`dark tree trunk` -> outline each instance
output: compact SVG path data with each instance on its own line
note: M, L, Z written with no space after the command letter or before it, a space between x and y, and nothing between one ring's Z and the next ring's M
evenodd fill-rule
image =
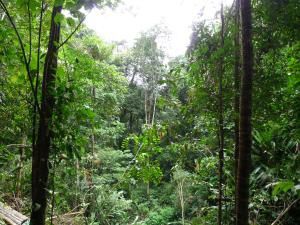
M49 36L48 50L46 55L44 68L42 90L42 94L41 109L36 146L34 146L32 164L32 200L31 223L33 225L45 225L45 218L47 202L47 195L46 190L48 181L49 167L49 159L51 135L51 121L55 98L54 96L55 80L57 65L58 50L57 45L59 43L60 33L60 25L54 21L55 16L62 12L62 6L54 6L52 13L51 24Z
M237 199L237 190L236 192L237 184L237 173L238 169L239 147L239 105L240 83L240 32L240 0L236 0L235 13L235 38L234 42L235 50L235 55L234 76L234 127L234 131L235 135L234 140L235 138L234 154L235 166L234 170L235 178L235 213L237 209L236 205ZM235 219L236 221L236 216Z
M224 175L223 171L224 163L224 121L223 110L224 112L223 105L223 65L224 57L223 59L223 54L222 52L221 57L219 63L219 116L219 178L218 209L218 219L217 224L220 225L222 224L222 205L223 191ZM221 41L220 48L223 52L224 48L224 19L223 8L223 4L221 4Z
M248 225L248 215L249 193L249 180L251 161L251 157L252 137L251 133L252 129L251 124L252 96L252 87L253 65L252 37L251 10L251 0L241 0L241 10L242 32L242 69L243 73L241 86L240 109L240 119L239 152L238 173L237 196L237 218L236 225Z

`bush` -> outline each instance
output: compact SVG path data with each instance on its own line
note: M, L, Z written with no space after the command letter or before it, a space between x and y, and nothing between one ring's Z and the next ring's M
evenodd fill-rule
M162 208L156 211L153 211L149 213L149 216L145 222L145 225L162 225L166 224L171 221L174 217L175 212L174 208L170 207L164 207L166 208Z

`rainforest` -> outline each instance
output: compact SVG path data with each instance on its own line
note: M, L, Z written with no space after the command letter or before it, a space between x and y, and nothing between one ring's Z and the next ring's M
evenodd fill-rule
M174 0L0 0L0 225L238 225L300 225L300 0L216 0L212 1ZM127 10L137 10L134 20L125 19ZM170 22L155 22L158 14ZM181 42L181 35L187 38L187 43ZM204 11L210 4L215 4L209 11ZM114 23L109 20L119 13ZM129 35L132 41L122 41ZM186 29L178 30L185 23ZM108 40L107 36L120 39ZM138 32L131 33L139 26Z

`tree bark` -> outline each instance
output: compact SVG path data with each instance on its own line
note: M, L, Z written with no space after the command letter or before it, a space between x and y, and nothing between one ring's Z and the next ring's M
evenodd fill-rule
M151 124L153 128L153 126L155 121L156 107L157 100L157 96L154 92L153 110L152 113L152 119Z
M48 48L45 60L43 77L41 109L36 146L33 150L32 169L32 207L30 223L33 225L45 225L45 218L47 202L47 194L46 190L48 181L49 167L49 158L51 139L51 122L55 99L54 93L58 54L58 45L60 37L60 24L55 22L55 16L62 12L62 6L54 6L52 12Z
M218 217L217 224L220 225L222 224L222 206L223 190L224 176L223 172L224 162L224 117L223 113L224 109L223 104L223 63L224 59L223 58L223 53L222 54L219 63L219 116L219 180L218 207ZM220 48L223 52L224 47L224 21L223 6L223 2L221 5L221 41Z
M145 90L145 97L144 104L145 118L145 123L147 126L148 122L148 111L147 104L148 100L147 95L147 90Z
M241 0L241 10L242 32L242 68L243 74L241 86L240 109L239 153L238 172L237 197L237 218L236 225L248 225L249 215L248 216L249 194L249 181L251 161L251 157L252 137L251 133L252 129L251 125L252 103L252 88L253 66L252 34L251 9L251 0Z

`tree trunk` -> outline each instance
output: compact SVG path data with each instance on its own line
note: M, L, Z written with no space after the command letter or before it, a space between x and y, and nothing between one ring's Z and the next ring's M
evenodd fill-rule
M91 126L91 145L92 155L94 158L95 152L95 132L94 123L92 123ZM93 107L93 112L96 110L94 110L96 106L96 89L93 85L91 90L92 98L93 99L91 99ZM93 167L93 162L91 165L92 169Z
M181 209L181 215L182 225L186 224L185 223L185 212L184 197L183 190L184 180L180 181L179 180L178 187L179 195L180 199Z
M16 197L19 198L21 197L21 191L23 175L24 160L25 154L26 137L27 136L23 135L21 141L21 146L19 148L19 156L18 171L16 182Z
M251 156L252 138L251 134L252 128L251 129L252 91L253 61L252 40L251 7L251 0L241 0L241 10L242 32L242 61L243 59L242 68L243 74L241 86L240 109L240 124L239 147L238 177L237 192L237 218L236 225L248 225L248 215L249 193L249 181L251 161Z
M234 155L235 165L234 169L235 179L235 213L237 209L236 202L237 204L237 173L238 169L239 147L239 110L240 78L240 26L240 0L236 0L235 13L235 37L234 41L235 51L235 55L234 76L234 131L235 135L234 140L235 138ZM236 221L236 216L235 219Z
M145 97L144 104L145 118L145 123L147 126L148 122L148 114L147 101L148 101L147 94L147 90L145 90Z
M55 23L54 19L62 10L62 6L54 6L52 13L48 47L44 68L42 90L41 112L39 122L37 141L36 145L33 151L32 168L32 199L31 224L34 225L45 225L45 218L47 202L47 195L46 190L48 181L49 167L49 158L51 138L51 121L55 99L54 94L56 70L57 69L58 51L57 44L59 43L60 35L60 24Z
M150 200L150 181L147 181L146 186L146 192L148 200Z
M151 123L152 127L153 127L155 120L156 108L157 98L156 94L154 94L153 109L152 115L152 119Z
M219 181L218 212L218 219L217 224L220 225L222 224L222 204L223 192L222 188L224 181L223 166L224 168L224 130L223 101L223 61L224 61L223 57L223 53L222 53L219 64L219 117ZM223 52L224 46L224 21L223 6L223 2L221 5L221 43L220 48Z
M75 203L76 207L78 205L80 200L79 201L80 189L80 166L79 161L77 158L75 162L76 176L76 187L75 194L76 192L75 197L76 195Z

